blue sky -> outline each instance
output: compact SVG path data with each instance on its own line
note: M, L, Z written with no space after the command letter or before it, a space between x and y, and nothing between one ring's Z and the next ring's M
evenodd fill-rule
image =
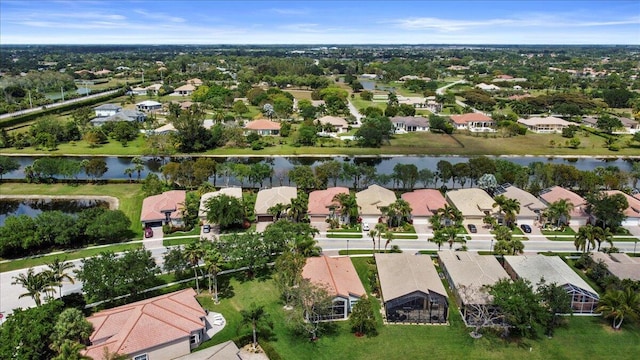
M640 44L640 1L506 1L296 1L171 1L165 0L143 1L51 1L0 0L0 44L401 44Z

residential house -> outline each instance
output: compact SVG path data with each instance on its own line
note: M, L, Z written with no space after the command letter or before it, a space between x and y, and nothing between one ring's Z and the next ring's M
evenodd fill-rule
M242 188L238 187L228 187L226 188L222 188L218 191L206 193L201 196L200 202L199 213L199 217L202 221L206 222L207 215L208 209L206 205L210 199L221 195L225 195L230 197L234 197L242 201L243 197L242 192Z
M562 287L571 297L571 307L574 314L594 314L599 300L599 296L593 288L558 256L529 255L523 256L504 256L504 266L506 271L514 280L520 278L530 281L535 291L538 287L543 278L546 284L555 284Z
M468 130L472 132L495 132L494 128L496 124L491 118L481 113L466 113L468 114L456 115L451 115L450 118L452 123L457 130Z
M604 192L609 196L619 194L623 195L627 199L628 207L624 211L625 218L621 225L624 226L640 226L640 200L619 190L610 190Z
M409 116L397 116L390 119L395 129L396 133L412 132L421 131L429 131L429 120L423 117Z
M430 256L426 255L414 255L407 253L376 253L375 258L380 286L380 291L383 303L385 320L390 323L418 323L441 324L448 322L448 298L447 293Z
M491 308L493 299L486 288L493 285L502 279L507 279L510 277L498 261L493 255L480 255L476 252L457 252L448 250L438 252L438 258L441 268L448 283L450 288L456 296L456 302L461 311L462 317L466 324L471 326L476 325L479 320L477 317L479 312L484 310L493 311L498 310Z
M477 88L486 91L497 91L501 88L493 84L480 83L475 86Z
M154 96L157 96L160 90L163 86L162 84L156 84L158 83L147 86L146 88L147 94L150 94Z
M162 104L156 101L148 100L147 100L136 104L136 109L140 111L151 112L161 110L162 106Z
M363 222L377 223L379 218L382 214L381 208L388 206L396 201L396 197L395 192L375 184L370 186L366 189L356 193L356 199Z
M145 96L148 94L146 88L138 86L132 88L131 89L128 93L127 91L127 95Z
M639 122L632 119L627 118L623 117L618 117L618 118L621 122L623 127L617 131L614 131L614 133L629 134L634 134L638 132L640 132L640 124Z
M191 96L192 94L196 89L197 88L193 85L189 84L185 84L175 89L175 94L179 95L180 96Z
M345 119L341 117L329 116L323 116L317 120L320 124L325 125L330 125L336 130L330 132L337 132L338 134L347 132L349 127L348 123Z
M118 105L114 104L104 104L97 106L94 109L96 118L97 117L106 117L114 115L118 112L122 110L122 107Z
M307 212L312 223L325 222L326 219L335 217L341 212L339 211L340 205L338 202L333 200L336 195L341 194L349 194L349 189L345 187L332 187L325 190L320 190L312 191L309 195L308 208Z
M182 214L186 197L186 191L182 190L172 190L156 195L147 197L143 201L141 215L141 222L144 227L158 227L167 224L178 226L183 223Z
M261 135L265 136L278 135L280 131L280 123L265 119L260 119L252 121L245 124L244 129L245 127L245 135L251 132L255 132Z
M102 69L104 70L100 70L93 73L96 77L100 77L107 76L112 73L112 71L107 69Z
M570 213L570 218L569 225L581 226L586 224L590 216L586 211L587 205L587 201L579 195L567 189L557 186L552 187L541 191L539 197L543 202L547 206L559 200L565 200L569 202L573 205L573 209ZM561 221L566 222L566 219L560 219Z
M471 223L482 225L482 220L486 215L497 216L498 214L498 206L494 207L495 202L487 192L478 188L469 188L465 189L457 189L449 191L445 194L445 197L449 203L458 210L460 211L465 220Z
M527 127L528 130L538 133L562 133L562 130L572 125L578 125L556 117L534 117L527 119L518 119L517 122Z
M346 320L351 312L354 305L362 298L366 296L366 292L354 267L350 258L346 256L340 257L329 257L324 255L319 257L311 257L307 258L306 263L302 270L302 278L308 280L312 283L325 289L332 298L332 311L328 314L323 316L322 320Z
M124 109L117 112L113 115L105 117L96 117L89 122L94 126L101 126L108 122L120 121L133 122L144 122L146 119L146 114L142 112L135 110L128 109Z
M504 195L506 198L516 200L520 205L520 210L518 214L516 214L516 223L521 224L534 225L535 222L540 220L542 212L548 207L543 202L532 194L508 183L500 186L496 189L494 195Z
M245 357L243 358L240 350L232 340L227 341L183 356L173 359L176 360L250 360Z
M260 190L257 195L255 206L255 214L258 222L273 221L275 220L273 215L269 214L268 209L278 204L287 205L291 205L291 200L297 197L297 187L281 186Z
M406 97L401 95L397 95L397 99L399 104L404 104L413 106L415 108L420 108L424 107L425 102L425 98L423 97Z
M412 210L411 217L414 223L427 224L429 218L433 216L437 211L445 206L446 200L439 190L433 189L419 189L411 192L403 193L401 196L402 199L408 202Z
M90 337L91 344L83 351L83 355L96 359L101 359L106 351L124 355L131 359L140 360L170 360L190 353L192 349L200 345L204 339L206 332L206 313L195 298L196 294L192 288L167 294L98 312L86 319L93 325L94 330Z
M192 86L198 87L202 85L203 85L203 81L201 79L197 78L193 78L188 80L187 79L187 84L194 85Z
M608 271L611 275L615 276L621 280L628 279L635 281L640 281L640 258L630 256L624 253L614 253L608 254L601 252L594 252L590 254L595 262L603 262L607 267Z

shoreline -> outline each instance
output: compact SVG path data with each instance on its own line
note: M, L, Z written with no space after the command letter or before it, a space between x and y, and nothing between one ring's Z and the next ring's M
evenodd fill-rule
M15 200L37 200L41 199L54 200L99 200L107 202L110 210L115 210L119 209L119 199L115 197L111 196L97 195L38 195L33 194L29 195L0 195L0 200L4 199Z

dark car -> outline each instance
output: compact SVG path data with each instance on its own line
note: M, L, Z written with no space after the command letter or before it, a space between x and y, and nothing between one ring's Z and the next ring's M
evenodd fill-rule
M524 233L531 233L532 231L531 227L529 225L525 224L521 224L520 227Z
M145 238L149 238L153 237L154 234L152 228L150 227L146 227L144 231Z
M475 225L473 224L468 224L467 226L469 231L472 233L477 233L477 229Z
M205 224L203 227L203 233L209 233L211 230L211 228L210 224Z

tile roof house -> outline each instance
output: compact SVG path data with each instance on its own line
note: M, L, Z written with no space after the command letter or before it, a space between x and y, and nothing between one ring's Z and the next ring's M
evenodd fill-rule
M586 213L587 202L584 198L573 192L564 188L557 186L552 187L541 191L539 197L547 206L559 200L564 199L571 203L574 207L570 214L570 224L579 226L586 224L589 218L589 214Z
M175 93L180 96L190 96L196 89L196 87L194 85L190 84L185 84L175 89Z
M509 199L517 200L520 205L520 211L517 215L516 223L520 224L525 224L532 225L535 221L540 219L540 215L548 206L532 194L528 192L510 184L504 184L496 188L495 195L503 195Z
M342 193L349 194L349 189L345 187L332 187L324 190L320 190L312 191L309 195L308 208L307 212L310 218L311 222L323 222L338 212L339 213L340 204L336 201L333 200L335 196Z
M448 296L430 256L424 255L414 255L407 253L376 253L375 258L380 286L380 290L384 305L386 321L402 323L448 323Z
M625 279L629 279L635 281L640 281L640 258L630 256L624 253L614 253L608 254L601 252L594 252L590 254L595 262L601 261L605 263L610 274L617 277L622 280Z
M357 301L366 296L366 292L349 257L329 257L324 255L319 257L311 257L307 258L306 263L302 270L302 277L323 288L332 296L333 312L322 320L342 320L347 319L350 312Z
M147 89L139 86L138 86L131 88L131 89L128 93L127 91L127 95L131 95L131 94L139 96L145 96L149 93L147 93Z
M408 202L412 210L411 215L413 220L415 221L419 219L423 220L432 216L447 203L446 200L439 190L431 189L419 189L411 192L403 193L401 196L402 199Z
M244 129L245 127L245 135L251 132L255 132L261 135L278 135L280 131L280 123L276 122L266 119L260 119L252 121L245 124Z
M127 122L144 122L146 119L146 114L140 111L128 109L124 109L117 112L113 115L108 116L96 117L89 122L94 126L101 126L108 122L126 121Z
M493 198L484 190L477 188L468 188L466 189L457 189L449 191L445 194L445 197L450 204L460 211L465 219L482 219L487 215L496 215L498 211L497 205L495 208Z
M480 83L475 86L477 88L486 91L497 91L501 88L493 84Z
M156 101L148 100L147 100L136 104L136 109L140 111L144 111L149 112L161 110L162 106L162 104Z
M578 125L556 117L550 117L534 117L526 119L519 118L517 122L527 127L528 130L538 133L562 133L563 129L568 127L571 125Z
M493 255L480 255L475 252L455 252L450 250L438 251L438 258L442 269L451 289L456 295L456 299L464 320L469 325L473 325L476 307L481 306L486 306L492 304L492 297L482 287L493 285L501 279L507 279L510 277L498 261Z
M118 105L114 104L104 104L97 106L94 109L96 118L97 117L106 117L114 115L118 112L122 110L122 107Z
M197 78L193 78L188 80L187 79L187 84L190 84L196 87L203 85L203 81L201 79Z
M508 274L514 279L521 278L530 281L535 291L542 278L548 284L554 283L564 289L571 297L571 306L574 313L585 314L594 314L599 298L597 292L568 265L558 256L530 255L523 256L504 256L504 267Z
M333 126L337 133L344 133L348 131L349 124L348 123L345 119L341 117L329 116L323 116L317 120L320 124L324 125L327 124Z
M141 221L144 226L150 226L154 227L169 224L178 225L182 224L182 209L183 209L186 197L186 191L182 190L172 190L161 194L148 197L143 200L141 215Z
M361 216L378 216L382 215L381 208L388 206L397 200L394 192L376 184L372 184L366 189L356 193L356 199Z
M231 340L225 342L179 357L172 360L244 360L240 350L232 340Z
M268 213L268 209L278 204L289 205L291 204L291 200L297 197L297 187L281 186L279 187L275 187L268 189L263 189L258 192L255 204L255 214L258 222L269 221L274 221L274 216Z
M468 114L456 115L451 115L450 119L455 128L459 130L468 130L472 132L495 132L494 128L496 124L491 118L481 113L466 113Z
M604 192L609 196L619 194L623 195L627 199L628 207L624 211L625 218L622 223L622 226L640 226L640 200L619 190L610 190Z
M193 289L189 288L184 290L167 294L141 301L98 312L86 319L93 324L94 330L90 337L91 344L83 351L84 355L97 359L102 359L105 347L111 353L123 354L133 359L142 360L171 359L188 354L203 341L206 329L205 312L195 298L196 293Z
M224 195L237 198L241 200L243 199L242 192L242 188L238 187L229 187L225 188L222 188L218 191L206 193L201 196L200 202L199 213L199 217L201 220L205 220L207 216L207 211L206 204L208 200L217 196Z
M429 131L429 120L423 117L409 116L397 116L390 119L395 129L396 133L412 132L421 131Z

